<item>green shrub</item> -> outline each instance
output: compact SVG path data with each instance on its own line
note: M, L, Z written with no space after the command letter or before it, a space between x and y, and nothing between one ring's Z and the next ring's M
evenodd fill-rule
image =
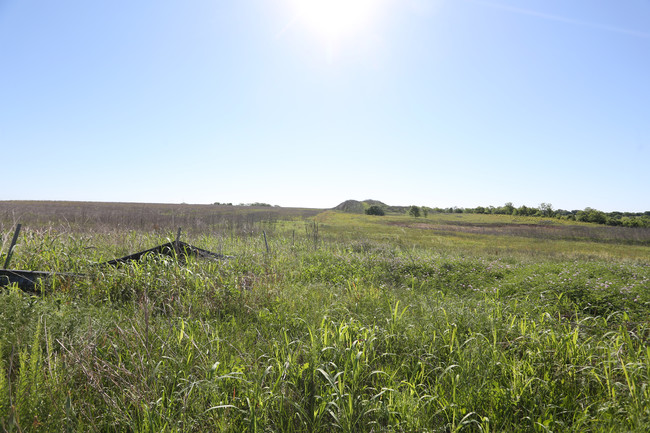
M376 205L373 205L369 207L364 211L368 215L385 216L385 212L380 206Z
M418 206L412 205L414 206L411 206L408 212L409 215L413 217L420 217L420 209Z

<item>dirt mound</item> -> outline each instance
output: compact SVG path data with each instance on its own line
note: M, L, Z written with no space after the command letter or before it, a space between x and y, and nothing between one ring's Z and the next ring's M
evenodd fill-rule
M368 199L363 201L351 200L347 200L332 209L335 210L350 213L364 213L366 209L372 206L378 206L386 212L394 213L399 214L405 213L408 209L408 207L402 206L391 206L384 203L378 200Z
M370 206L378 206L382 208L386 208L390 207L386 204L378 200L375 200L370 199L362 201L369 207Z
M364 213L365 208L363 203L359 201L355 200L346 200L332 209L339 211L350 213Z

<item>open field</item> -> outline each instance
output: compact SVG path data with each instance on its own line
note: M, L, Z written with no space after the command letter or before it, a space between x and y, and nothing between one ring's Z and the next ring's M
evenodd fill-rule
M631 230L620 227L605 227L581 223L571 224L567 221L499 215L453 214L434 214L426 218L409 218L401 216L372 217L327 211L320 214L316 217L327 233L335 234L340 239L354 239L360 237L402 245L415 246L444 253L482 254L516 256L524 260L541 258L550 259L624 259L648 261L650 243L650 229L643 228Z
M350 432L613 432L650 430L650 236L647 229L611 227L499 215L430 214L427 219L393 215L377 217L318 210L214 206L77 203L0 202L2 254L6 253L15 221L24 224L10 267L84 274L72 279L54 279L43 286L44 296L29 296L15 287L3 288L0 297L0 427L1 431L194 432L215 431ZM169 241L181 225L186 243L235 257L223 262L193 259L182 265L172 257L152 257L116 268L95 264Z
M12 201L0 201L0 224L8 229L18 222L34 227L52 227L64 230L69 228L77 231L108 231L133 230L162 233L176 227L183 227L184 232L194 232L205 234L212 230L217 229L221 232L229 231L238 234L244 234L258 228L260 222L271 223L278 220L303 219L317 214L322 210L312 209L215 205L157 204L129 203Z

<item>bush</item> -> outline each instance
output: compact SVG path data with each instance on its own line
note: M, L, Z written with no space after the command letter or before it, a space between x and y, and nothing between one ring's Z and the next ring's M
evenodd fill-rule
M385 212L380 206L376 205L372 205L365 210L366 215L371 215L384 216Z
M409 215L413 217L420 217L420 209L418 206L412 205L414 206L411 206L408 212Z

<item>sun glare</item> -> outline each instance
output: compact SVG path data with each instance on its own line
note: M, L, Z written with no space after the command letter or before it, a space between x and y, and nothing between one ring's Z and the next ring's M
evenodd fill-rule
M296 16L296 20L323 39L328 43L335 43L344 37L362 30L368 25L376 11L379 0L291 0Z

